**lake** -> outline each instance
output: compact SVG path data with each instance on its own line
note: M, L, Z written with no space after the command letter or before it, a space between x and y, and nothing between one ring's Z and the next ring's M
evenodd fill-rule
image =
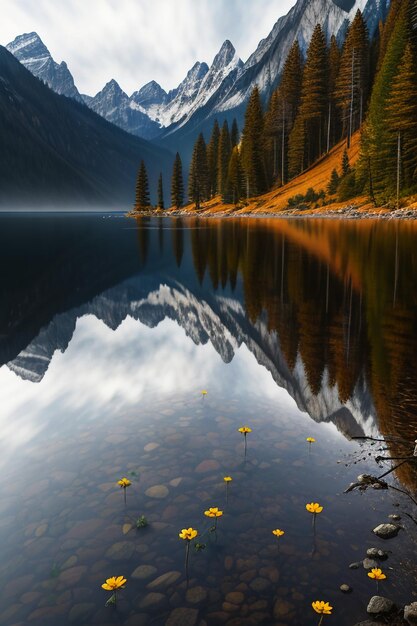
M0 623L8 626L43 625L109 626L316 625L320 618L310 606L314 600L330 601L334 612L323 623L349 626L366 619L366 607L377 586L362 565L352 570L349 565L363 560L369 547L387 550L389 558L380 564L387 576L378 590L401 606L416 598L414 503L403 493L391 489L344 492L360 473L379 475L390 469L389 462L376 462L375 456L411 456L417 433L417 226L414 222L253 219L129 219L113 214L1 214L0 219L0 360L1 451L0 516ZM405 463L386 479L396 488L416 494L417 474L413 463ZM398 537L384 541L371 532L391 514L401 515ZM128 580L115 605L105 606L112 594L101 587L107 578L122 575ZM186 540L179 539L180 530L191 527L200 533L189 545L188 572L185 568ZM224 512L215 522L203 513L213 506ZM305 509L313 501L324 509L315 516ZM116 483L125 476L131 483L125 490ZM367 441L360 437L386 438L386 443ZM353 593L343 594L338 587L348 584ZM246 437L237 430L243 426L252 428ZM276 538L272 530L281 529L285 534Z

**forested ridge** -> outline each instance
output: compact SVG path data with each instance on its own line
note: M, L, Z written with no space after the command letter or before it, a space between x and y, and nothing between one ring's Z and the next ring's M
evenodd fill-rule
M296 179L343 142L346 148L322 189L312 188L290 199L288 206L323 206L336 202L344 202L358 196L365 196L376 206L395 208L417 193L417 0L393 0L385 23L381 22L375 36L370 38L364 17L359 9L348 28L343 42L338 42L333 35L328 42L323 26L317 23L304 59L297 41L293 43L286 60L279 86L266 104L262 102L259 89L255 85L248 103L243 127L240 133L235 120L232 128L215 120L210 137L198 136L194 148L188 179L188 200L197 211L206 202L218 196L223 204L245 206L248 200L279 188ZM353 165L349 160L352 137L360 131L360 156ZM186 200L184 193L181 204L173 194L171 204L179 209ZM149 208L137 201L136 209ZM177 169L173 176L179 185ZM185 185L181 175L181 189Z

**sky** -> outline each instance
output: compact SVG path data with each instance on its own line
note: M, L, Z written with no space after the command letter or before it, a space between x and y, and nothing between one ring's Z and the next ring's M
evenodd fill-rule
M230 39L244 62L256 48L260 40L268 35L277 19L288 12L296 0L35 0L1 0L2 16L0 22L0 44L6 45L19 34L36 31L57 62L66 61L78 88L83 93L94 95L113 77L129 95L151 80L156 80L166 90L176 87L196 61L206 61L209 65L225 39Z

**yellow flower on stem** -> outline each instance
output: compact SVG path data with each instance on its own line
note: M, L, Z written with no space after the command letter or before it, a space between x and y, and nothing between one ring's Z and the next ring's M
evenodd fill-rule
M284 535L285 533L286 532L280 529L274 529L276 530L272 530L272 532L276 537L280 537Z
M190 527L191 528L186 529L182 529L182 530L179 534L180 538L189 542L190 541L196 537L197 537L198 533L198 531Z
M198 534L198 530L191 528L186 529L182 529L178 537L186 541L186 546L185 567L185 571L188 584L188 571L189 549L190 543Z
M245 452L245 456L246 456L247 450L247 434L248 434L252 432L252 430L251 428L247 426L244 426L240 428L237 431L244 435L245 449L244 447Z
M321 615L321 618L319 622L318 626L321 626L323 619L324 615L331 615L333 608L334 607L330 606L328 602L320 601L313 601L312 603L312 607L315 612Z
M314 443L316 442L315 438L311 437L308 437L306 440L309 444Z
M124 477L118 481L117 482L118 485L123 489L124 493L124 502L126 506L126 488L130 486L131 485L131 481L128 478Z
M107 578L105 583L101 585L103 589L110 591L114 591L119 589L124 588L124 586L127 581L127 579L122 576L117 576L119 577L112 577L108 579Z
M380 568L374 568L366 575L371 578L377 580L382 580L386 579L386 575L384 574Z
M100 586L107 591L112 591L112 594L106 603L106 606L112 605L116 605L117 601L117 592L119 589L123 589L127 579L122 576L118 576L116 577L112 577L105 580L107 581Z
M382 571L380 568L374 568L369 572L367 573L368 577L375 580L376 582L377 592L379 592L379 581L381 580L385 580L387 577Z
M231 482L233 480L232 477L228 476L225 476L223 480L227 483Z
M204 398L208 393L207 390L202 390L201 393L201 394Z
M204 512L204 515L210 518L214 518L215 519L214 526L215 531L217 527L217 518L223 516L223 511L219 510L218 507L214 507L210 508Z
M323 510L323 506L322 506L318 503L311 502L311 503L306 504L306 507L307 511L308 511L315 515L321 513Z

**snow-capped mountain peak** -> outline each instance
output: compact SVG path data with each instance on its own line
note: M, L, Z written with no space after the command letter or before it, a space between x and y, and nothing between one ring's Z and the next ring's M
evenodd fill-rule
M42 80L57 93L73 98L82 103L83 99L75 86L73 77L68 68L66 62L57 63L52 57L48 49L36 32L22 34L9 43L6 47L30 72Z

